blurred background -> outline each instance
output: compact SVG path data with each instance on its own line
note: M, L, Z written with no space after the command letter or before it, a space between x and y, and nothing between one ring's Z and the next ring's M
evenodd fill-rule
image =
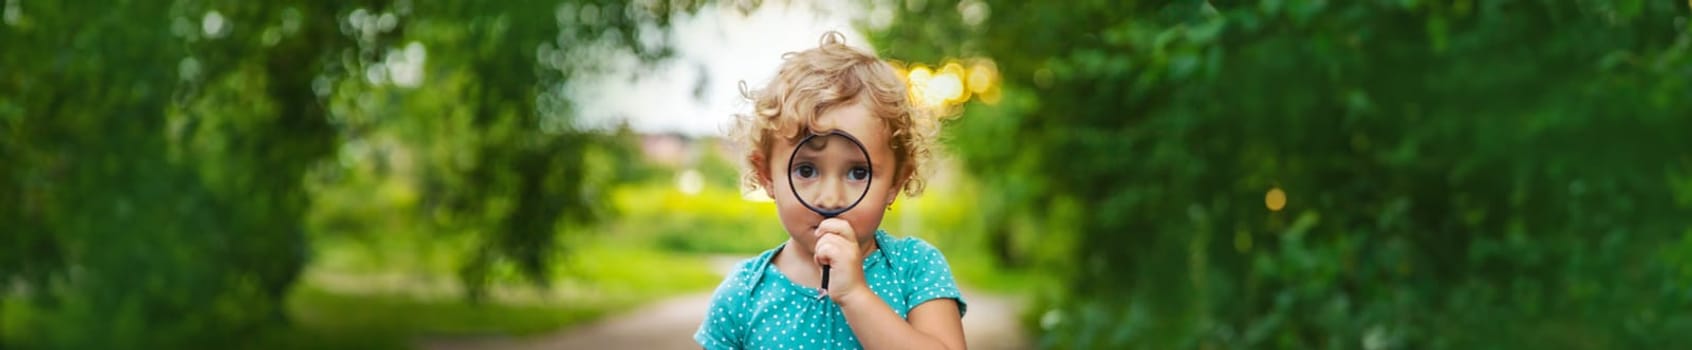
M988 348L1571 348L1671 348L1692 338L1692 2L1471 0L1065 1L925 0L810 3L802 1L197 1L0 1L0 349L256 349L685 348L724 269L785 239L768 197L738 187L738 149L722 137L731 115L746 109L738 85L762 86L787 52L815 47L821 32L834 29L896 64L926 115L943 116L945 151L926 195L897 203L882 228L933 242L946 253L972 305L965 322L972 346Z

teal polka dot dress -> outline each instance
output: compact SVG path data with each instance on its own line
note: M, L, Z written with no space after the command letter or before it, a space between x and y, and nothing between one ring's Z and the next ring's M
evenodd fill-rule
M706 349L833 349L862 347L851 330L839 305L828 298L819 298L817 289L800 285L788 279L769 261L785 246L778 246L740 264L715 291L706 318L693 338ZM871 290L903 318L907 318L910 310L927 301L944 298L957 300L961 316L967 307L941 251L926 242L915 237L895 238L879 229L874 236L879 247L863 258L864 278Z

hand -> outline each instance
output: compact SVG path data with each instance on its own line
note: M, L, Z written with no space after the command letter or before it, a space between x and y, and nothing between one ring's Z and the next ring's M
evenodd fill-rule
M824 219L815 231L817 238L813 259L820 265L829 266L829 285L821 286L828 296L837 302L849 295L868 288L862 276L862 257L855 233L847 221L837 218Z

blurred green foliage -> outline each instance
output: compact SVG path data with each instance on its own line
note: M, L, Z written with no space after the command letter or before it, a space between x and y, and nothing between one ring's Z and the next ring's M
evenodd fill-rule
M575 232L604 216L607 183L627 169L618 163L632 152L623 136L580 131L564 91L575 76L596 72L605 59L629 57L647 63L671 55L663 31L673 14L697 10L699 2L531 1L176 1L8 1L0 27L0 201L0 346L51 348L263 347L289 318L283 303L312 254L309 238L421 232L440 237L467 237L456 274L472 300L483 295L491 280L505 270L546 285L562 232ZM277 339L276 347L316 347Z
M948 249L965 280L1007 285L1050 280L1028 322L1043 333L1040 345L1058 348L1664 348L1692 341L1692 88L1692 13L1679 3L1658 1L1079 1L1052 3L929 0L878 4L895 17L871 33L883 57L933 63L949 57L990 57L1003 77L1002 99L971 105L946 133L964 173L919 200L902 200L883 226L897 234L924 236L943 246L980 245L993 256ZM594 278L600 307L629 304L660 291L708 287L712 281L695 258L619 249L582 250L578 260L553 261L580 242L567 233L605 225L640 244L690 252L758 252L783 239L770 204L743 199L723 155L708 150L691 168L709 182L692 195L671 188L678 171L643 164L630 131L588 132L577 128L569 84L615 58L650 63L671 55L664 31L673 14L697 10L701 2L372 0L267 2L163 1L7 1L0 9L0 348L322 348L330 345L286 325L290 321L356 333L333 342L352 349L403 346L365 333L536 331L590 317L601 308L474 303L508 294L511 282L572 286ZM373 278L399 265L429 279L447 274L464 302L335 291L310 279ZM1043 276L1026 280L976 268L984 260ZM1285 192L1285 207L1266 208L1266 192ZM345 250L361 244L385 255Z
M744 199L736 187L707 187L695 194L687 194L676 190L673 184L617 187L613 194L613 202L622 217L613 226L613 231L641 239L658 248L679 252L754 254L772 248L789 238L775 217L776 212L773 202L757 202Z
M700 138L691 141L695 156L688 162L668 166L650 165L644 178L623 178L619 185L612 188L609 200L619 219L607 224L607 230L649 246L674 252L721 254L755 255L789 239L776 217L775 205L761 190L743 194L737 164L724 154L720 139ZM699 187L693 192L684 192L681 184L688 173L697 178Z
M974 0L885 2L898 19L871 34L882 56L935 63L949 57L987 57L998 63L1005 95L995 104L974 103L947 131L950 145L982 187L981 218L1001 261L1061 275L1029 320L1043 333L1040 346L1059 348L1661 348L1692 342L1692 137L1692 27L1684 1L1078 1L1035 3ZM1285 191L1285 206L1272 211L1265 202L1271 188Z

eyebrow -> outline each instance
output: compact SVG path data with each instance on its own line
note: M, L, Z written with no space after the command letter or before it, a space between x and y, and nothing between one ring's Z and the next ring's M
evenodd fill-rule
M795 157L793 163L810 162L815 163L820 157L813 155L800 154L799 156ZM846 161L847 164L851 166L870 166L871 162L860 159L851 159Z

